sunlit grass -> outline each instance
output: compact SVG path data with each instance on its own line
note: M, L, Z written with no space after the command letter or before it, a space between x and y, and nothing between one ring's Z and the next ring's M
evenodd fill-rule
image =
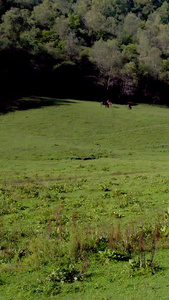
M58 104L48 107L14 112L4 115L0 115L0 133L1 137L0 152L0 163L1 167L0 178L0 225L1 229L0 238L0 264L1 268L0 283L0 297L5 300L14 296L18 299L47 299L45 298L58 299L133 299L159 299L160 292L164 295L162 299L167 299L164 294L168 287L162 280L168 273L168 240L169 176L169 145L168 141L169 133L168 109L164 107L158 107L146 105L138 105L129 110L126 106L114 105L108 109L95 102L65 100L61 102L54 101ZM99 249L110 247L111 239L115 239L117 251L125 252L122 245L126 235L126 227L130 236L140 230L146 233L145 242L152 242L154 226L159 227L161 231L161 240L156 236L156 247L155 260L160 270L152 276L149 269L139 270L133 277L128 261L118 262L108 259L106 252L100 253L103 257L101 261L98 254ZM70 263L75 264L77 274L73 276L79 278L73 282L67 282L67 275L72 276L74 270ZM136 244L132 244L132 255L136 255L134 248ZM61 275L57 275L58 266L61 271ZM114 227L114 234L110 233Z

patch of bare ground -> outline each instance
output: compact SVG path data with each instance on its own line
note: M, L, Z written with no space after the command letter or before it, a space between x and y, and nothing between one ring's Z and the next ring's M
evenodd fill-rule
M49 182L62 181L67 180L74 181L78 178L76 177L71 177L65 178L61 177L57 177L55 178L45 178L33 179L27 178L23 179L13 180L5 181L4 184L7 185L17 185L29 183L38 183Z
M80 178L75 176L73 178L73 176L71 177L64 177L46 178L34 178L36 179L27 178L15 180L4 181L4 185L10 186L11 185L20 185L30 183L41 183L50 182L65 181L75 181ZM110 174L106 174L103 176L113 176L128 175L137 174L141 174L150 173L147 171L130 171L126 172L118 171ZM102 176L101 174L100 176Z
M125 175L136 174L140 174L144 173L144 174L149 172L145 171L133 171L123 172L120 171L116 172L110 174L114 176L115 175Z

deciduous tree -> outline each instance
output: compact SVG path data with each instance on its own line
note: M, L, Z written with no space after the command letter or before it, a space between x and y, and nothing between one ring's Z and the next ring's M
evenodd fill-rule
M116 84L119 78L120 72L120 71L122 64L121 54L118 45L117 40L113 40L103 41L101 38L98 42L97 40L91 50L91 59L96 65L99 71L99 76L98 80L99 84L104 85L107 91L108 91L110 87Z

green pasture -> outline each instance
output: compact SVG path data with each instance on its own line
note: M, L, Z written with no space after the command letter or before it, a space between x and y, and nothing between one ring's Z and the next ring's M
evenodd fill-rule
M168 299L169 255L169 108L139 104L129 110L126 105L113 104L109 109L97 102L40 98L22 98L20 109L0 116L0 246L0 299L6 300L21 299L50 299L79 300L96 299L117 300ZM29 109L32 102L36 102L35 108ZM45 103L52 103L48 107Z

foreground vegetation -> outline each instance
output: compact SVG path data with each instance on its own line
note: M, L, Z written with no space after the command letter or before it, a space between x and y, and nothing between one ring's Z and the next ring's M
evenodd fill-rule
M97 103L81 101L51 99L52 106L37 109L17 111L0 116L1 147L0 152L1 171L0 176L0 292L1 299L108 299L167 299L169 267L168 255L169 241L169 206L168 171L169 167L168 152L168 143L169 125L168 108L142 105L135 106L129 111L126 106L114 105L108 109ZM42 99L22 99L21 103L30 105L30 101L46 101Z

